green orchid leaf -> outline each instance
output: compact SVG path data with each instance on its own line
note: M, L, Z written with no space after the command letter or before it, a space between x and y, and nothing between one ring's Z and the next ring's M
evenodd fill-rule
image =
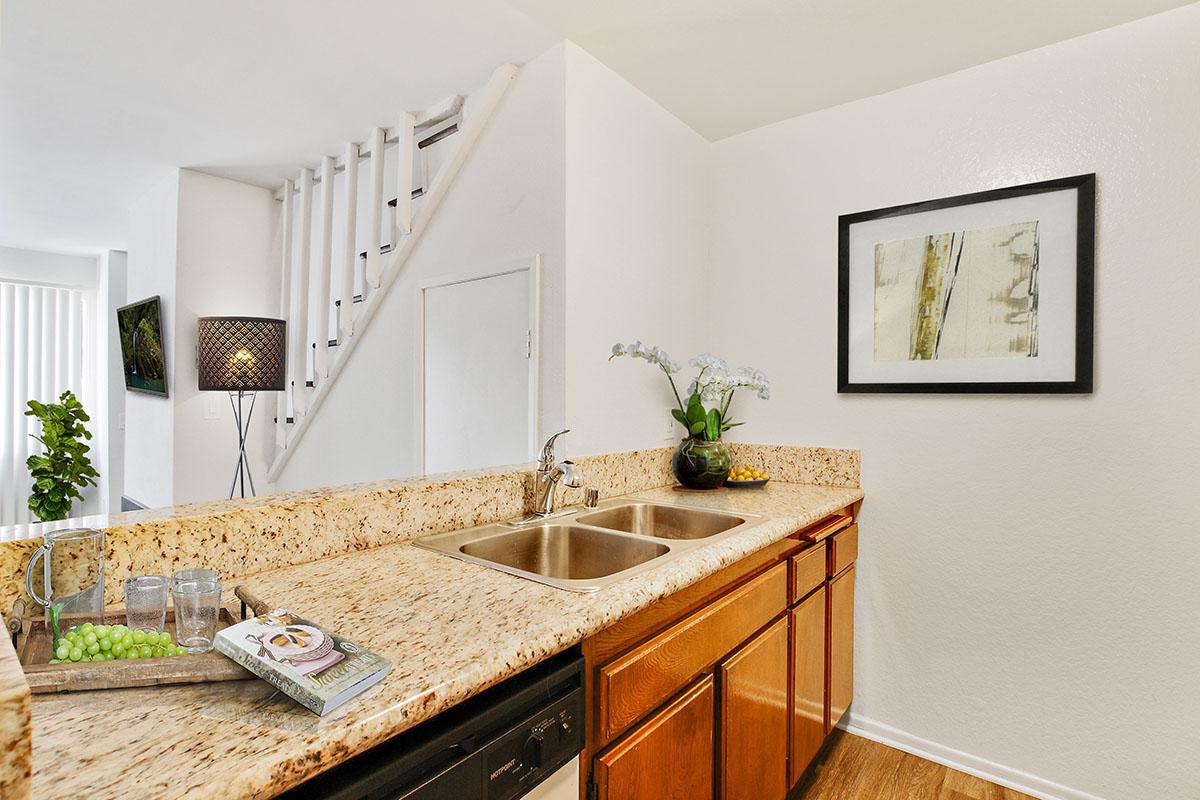
M689 433L693 435L698 435L706 430L707 425L706 421L698 421L691 424L689 428Z

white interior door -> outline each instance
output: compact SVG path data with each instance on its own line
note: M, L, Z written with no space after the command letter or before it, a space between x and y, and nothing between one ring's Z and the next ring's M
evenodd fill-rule
M425 473L434 473L526 462L530 457L531 426L536 418L535 322L536 318L536 265L487 276L449 281L423 288L423 433Z

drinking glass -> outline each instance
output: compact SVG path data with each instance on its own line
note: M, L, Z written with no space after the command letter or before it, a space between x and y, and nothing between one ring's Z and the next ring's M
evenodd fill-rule
M212 649L220 609L221 593L221 584L215 581L193 580L177 582L172 588L178 644L192 654L205 653Z
M165 576L140 576L127 579L124 584L125 593L127 626L131 629L149 632L162 632L165 621L169 583Z
M215 570L208 568L189 568L176 571L172 574L172 587L180 583L194 581L218 582L219 578L218 574Z

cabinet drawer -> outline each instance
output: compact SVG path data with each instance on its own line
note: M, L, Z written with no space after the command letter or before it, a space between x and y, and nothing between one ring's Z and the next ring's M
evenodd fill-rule
M607 742L712 666L786 608L787 594L787 564L780 563L619 658L601 668L599 679L601 738Z
M790 558L790 570L791 580L790 585L789 604L795 603L819 586L826 578L826 544L822 542Z
M816 524L797 533L793 536L803 541L820 542L849 526L853 523L853 517L837 514L826 518Z
M858 525L852 525L832 538L830 562L830 576L838 575L856 561L858 549Z

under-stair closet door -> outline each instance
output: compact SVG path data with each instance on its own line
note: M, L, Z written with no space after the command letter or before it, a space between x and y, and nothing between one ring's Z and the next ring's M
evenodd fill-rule
M424 472L435 473L526 462L532 458L531 446L536 420L535 316L536 267L532 262L524 268L469 279L453 279L423 287L423 413Z

